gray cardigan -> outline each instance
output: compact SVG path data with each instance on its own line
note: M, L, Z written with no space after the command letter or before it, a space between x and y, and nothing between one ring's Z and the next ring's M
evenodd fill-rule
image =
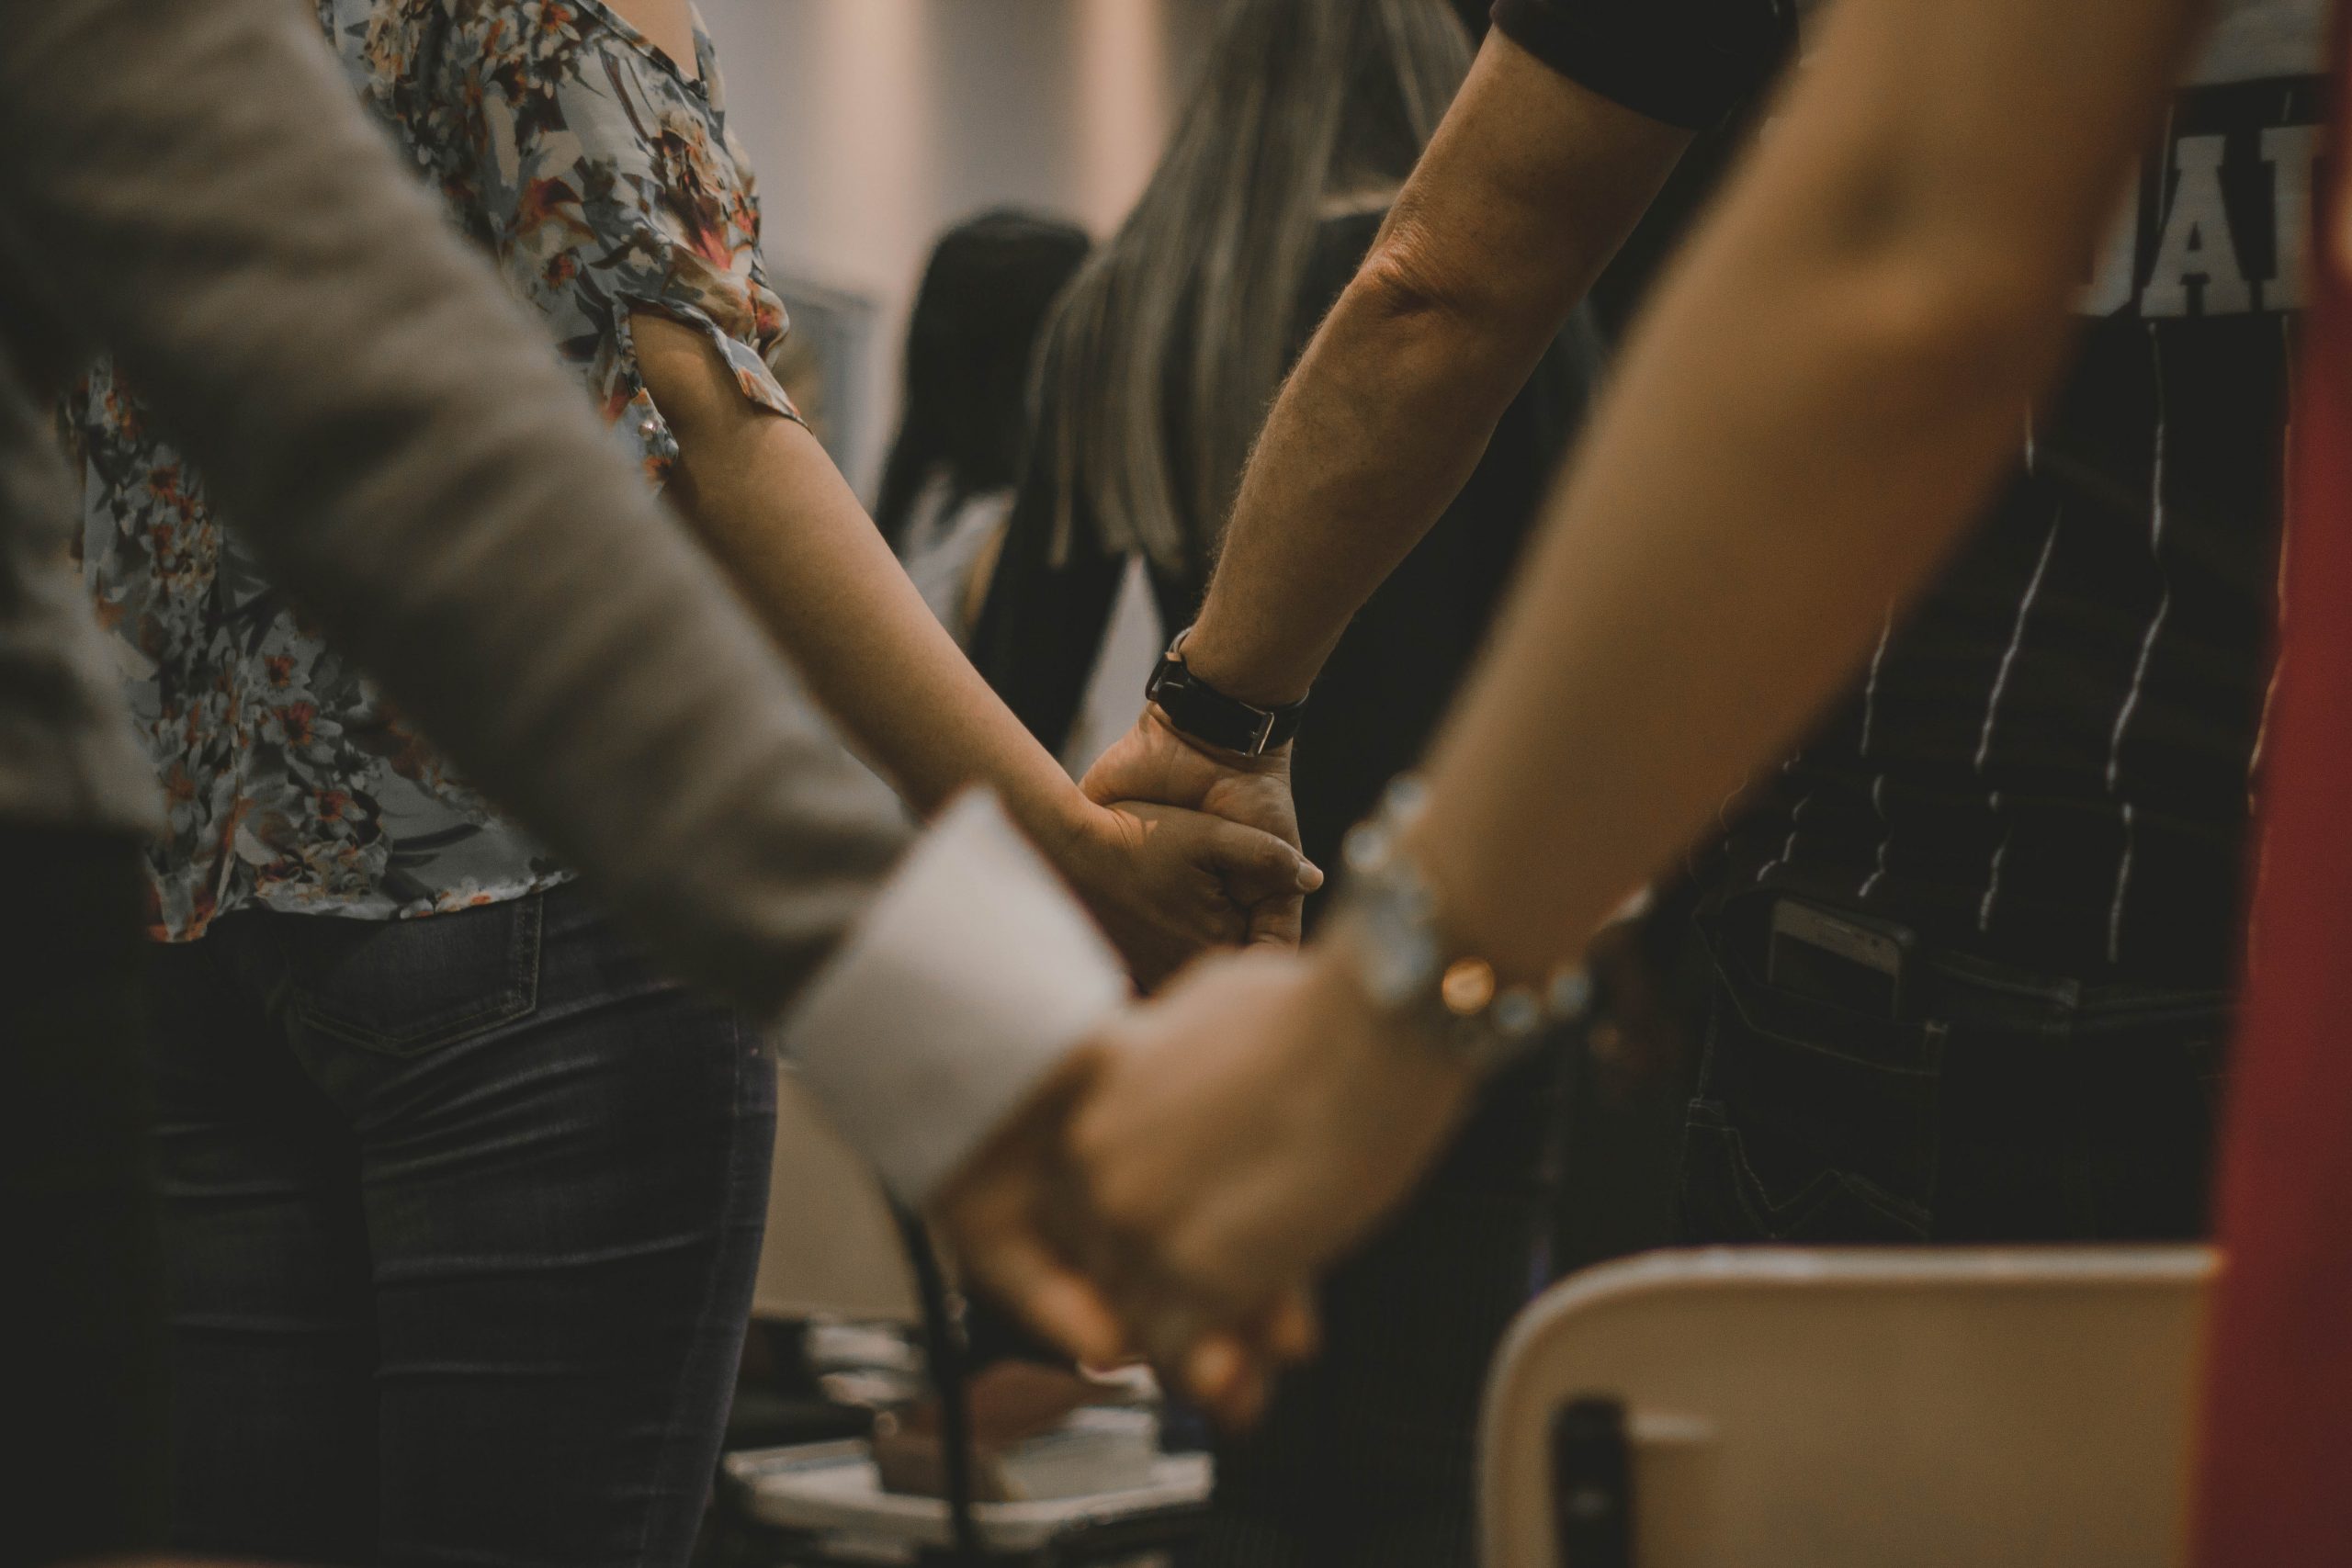
M681 972L764 1017L797 994L910 842L900 807L837 743L708 561L614 446L542 338L368 122L304 16L286 0L0 0L0 820L137 830L153 818L153 784L125 729L113 674L62 551L71 500L40 399L98 344L116 352L278 576L484 790L526 822ZM962 1074L993 1054L959 1119L994 1119L1068 1040L967 1038ZM902 1189L924 1188L978 1136L983 1122L927 1131L922 1156L893 1171ZM861 1049L936 1056L942 1043L873 1036ZM853 1122L888 1122L882 1107L842 1107Z

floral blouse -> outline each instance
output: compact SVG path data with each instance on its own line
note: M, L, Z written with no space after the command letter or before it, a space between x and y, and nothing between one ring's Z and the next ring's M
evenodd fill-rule
M63 420L83 470L85 575L117 651L140 734L168 795L169 829L152 851L153 935L192 941L220 916L244 906L374 919L415 917L519 897L564 879L544 852L466 786L285 595L208 504L201 480L149 420L124 373L103 362L67 401ZM556 347L659 488L679 452L638 370L629 311L649 308L705 331L753 404L797 419L772 368L788 323L758 259L759 221L751 173L728 134L713 50L697 28L699 80L693 80L601 0L314 0L323 27L360 92L525 303L545 319Z

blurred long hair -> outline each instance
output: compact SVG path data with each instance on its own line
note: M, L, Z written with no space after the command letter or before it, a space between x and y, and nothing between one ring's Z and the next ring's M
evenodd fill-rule
M1042 357L1042 401L1051 426L1039 432L1057 500L1054 556L1066 555L1077 514L1090 515L1112 551L1144 554L1160 572L1195 581L1204 573L1239 477L1297 339L1296 316L1322 219L1336 200L1383 201L1408 175L1468 72L1473 47L1451 0L1228 0L1200 78L1193 87L1163 160L1125 226L1089 262L1057 309Z
M1089 253L1091 240L1075 224L1009 207L991 209L955 225L937 241L918 291L906 340L901 423L886 464L874 517L887 540L902 552L921 498L934 484L944 485L946 512L974 497L1016 485L1028 434L1033 359L1049 311Z

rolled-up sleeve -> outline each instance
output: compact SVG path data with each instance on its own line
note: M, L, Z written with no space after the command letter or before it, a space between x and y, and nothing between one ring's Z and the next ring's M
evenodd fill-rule
M1710 128L1764 88L1789 53L1795 39L1794 0L1497 0L1494 25L1516 44L1586 88L1661 123L1694 130Z
M440 50L413 57L428 76L427 107L402 118L402 130L443 173L450 195L481 232L513 290L545 320L563 356L580 371L606 417L632 441L657 485L679 457L675 439L644 382L634 339L634 318L650 310L695 330L728 367L741 395L755 407L798 423L802 418L774 368L790 323L764 273L754 180L715 106L724 96L712 61L693 82L633 35L582 16L559 41L540 51L516 48L509 32L473 22L452 31Z
M782 1036L783 1049L898 1196L917 1206L927 1201L1049 1072L1114 1012L1129 994L1125 970L1088 917L990 796L973 793L956 803L928 833L820 976Z

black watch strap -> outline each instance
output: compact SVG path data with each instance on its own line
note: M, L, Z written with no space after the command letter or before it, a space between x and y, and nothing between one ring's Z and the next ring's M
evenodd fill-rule
M1259 707L1225 694L1193 673L1181 652L1185 634L1180 633L1154 669L1146 689L1147 700L1158 705L1176 729L1193 739L1248 757L1256 757L1289 743L1296 734L1306 705L1305 700L1276 708Z

